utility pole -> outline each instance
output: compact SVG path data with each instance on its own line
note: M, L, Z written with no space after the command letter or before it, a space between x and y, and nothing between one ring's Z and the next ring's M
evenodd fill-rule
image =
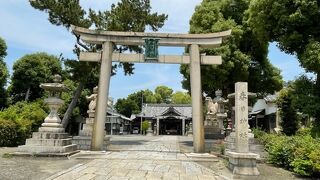
M142 127L142 118L143 112L142 114L143 106L143 93L142 91L141 98L141 107L140 120L141 121L140 124L141 122L140 126L140 130L141 136L143 134Z

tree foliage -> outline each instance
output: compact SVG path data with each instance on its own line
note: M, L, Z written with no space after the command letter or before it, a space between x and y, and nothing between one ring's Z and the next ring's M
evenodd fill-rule
M281 107L281 112L280 110L281 118L281 125L283 133L287 135L294 135L298 129L298 123L297 112L294 106L293 102L292 89L288 88L281 90L277 102L278 106Z
M71 25L87 28L94 26L98 30L121 31L127 31L144 32L146 27L150 27L154 32L164 25L164 21L167 19L167 15L154 13L151 12L150 0L122 0L116 4L112 4L110 12L109 10L101 11L94 11L93 9L85 10L80 6L79 0L30 0L31 6L41 11L47 12L49 16L49 21L53 24L59 26L63 26L69 29ZM95 77L98 73L98 66L94 63L72 61L68 62L70 68L69 70L72 74L78 83L78 88L74 91L74 95L62 120L62 123L66 126L73 110L76 106L82 90L86 87L92 89L86 85L94 82L91 77ZM81 51L93 51L101 50L101 45L92 45L81 42L79 36L74 34L77 39L77 43L75 46L74 51L77 55ZM117 67L123 67L125 75L129 75L133 74L134 67L132 63L113 64L112 76L116 73ZM121 52L128 50L132 51L132 50L140 52L141 48L137 47L119 46L115 48Z
M279 1L275 0L252 0L248 13L249 15L248 22L252 27L253 31L258 37L260 41L273 41L277 42L280 49L287 53L293 54L297 56L300 63L307 71L315 73L317 77L316 78L315 86L313 94L319 98L320 94L320 25L319 21L320 17L320 4L319 0L283 0ZM320 109L315 113L316 125L320 128Z
M171 88L164 86L159 86L155 88L155 93L148 89L146 90L141 90L131 94L126 98L124 98L118 99L115 105L115 109L120 113L128 117L129 117L133 114L137 114L141 112L141 108L143 103L166 103L183 104L187 104L191 103L191 98L189 94L188 93L180 92L180 91L173 93L173 91Z
M6 106L7 102L7 94L5 88L6 82L7 84L7 79L9 75L9 73L5 61L4 63L4 59L7 54L6 49L7 51L7 47L5 42L0 36L0 108L2 108Z
M43 102L44 101L38 100L40 101L28 102L19 102L7 108L2 111L0 111L0 119L10 121L15 123L15 131L17 132L17 136L15 140L14 141L14 145L18 145L23 144L25 143L25 139L30 137L32 132L33 132L37 131L39 126L40 126L44 119L47 115L46 111L48 110Z
M187 93L179 91L178 91L174 93L173 93L171 97L171 102L174 104L190 104L191 102L191 96Z
M11 80L11 84L9 88L9 92L12 97L14 102L22 100L34 100L43 96L43 90L39 86L41 83L52 82L54 74L61 74L62 70L60 61L57 57L43 53L36 53L32 54L26 55L16 61L13 66L13 72Z
M232 33L230 37L222 43L221 47L213 49L201 49L201 52L210 55L221 55L223 59L222 65L206 65L201 67L202 88L204 92L210 96L214 95L215 90L222 89L225 95L234 91L234 83L238 81L249 81L249 91L262 94L271 93L282 88L282 78L280 74L280 70L273 66L269 61L267 57L268 49L268 41L259 41L257 37L253 33L249 24L244 21L248 18L245 13L249 6L249 1L245 0L238 0L234 1L228 0L204 0L196 9L190 21L190 33L205 33L225 31L231 29ZM181 65L180 72L184 75L183 86L184 88L190 90L190 78L188 65Z
M155 93L160 95L161 99L161 102L168 103L170 103L171 99L171 98L173 91L171 88L164 86L158 86L157 88L156 86Z
M91 8L87 11L82 8L78 0L33 0L29 3L36 9L47 12L49 15L49 21L53 24L59 26L61 25L68 28L72 25L88 28L93 25L99 30L120 31L125 31L144 32L146 27L151 27L152 31L156 31L164 25L164 21L167 19L167 15L163 14L153 13L151 11L150 0L122 0L116 4L112 4L111 10L99 11L95 11ZM77 37L78 43L81 47L88 51L94 51L100 47L88 45L80 42L79 36L75 35ZM124 69L125 74L133 74L133 64L129 63L122 63L120 64ZM135 47L131 47L130 50L140 50L140 48ZM121 51L129 49L127 47L120 47ZM76 45L75 52L79 52L79 46ZM117 68L117 65L113 66Z

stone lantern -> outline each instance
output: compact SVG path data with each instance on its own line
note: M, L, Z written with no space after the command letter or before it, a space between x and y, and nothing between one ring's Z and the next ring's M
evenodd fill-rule
M77 152L77 146L74 144L72 144L72 140L67 133L64 132L65 130L62 125L58 113L59 108L63 105L64 101L60 99L61 93L66 91L69 89L63 84L61 84L61 75L54 75L54 83L44 83L39 86L49 92L49 97L44 100L49 107L50 111L49 115L44 119L44 122L39 129L39 132L33 132L32 138L26 140L26 145L20 146L18 148L19 153L26 154L52 156L65 156Z

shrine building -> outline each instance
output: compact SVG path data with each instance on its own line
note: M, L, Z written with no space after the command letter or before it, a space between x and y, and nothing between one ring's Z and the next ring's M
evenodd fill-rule
M145 120L151 121L153 133L156 135L186 135L191 122L192 122L192 104L143 104L142 112L138 114L132 115L131 120L133 118L132 127L137 127L141 130L141 122Z

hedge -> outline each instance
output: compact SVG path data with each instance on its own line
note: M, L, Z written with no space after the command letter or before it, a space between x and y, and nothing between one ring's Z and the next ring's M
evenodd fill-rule
M0 119L0 147L5 146L14 146L16 145L15 141L17 137L17 130L16 132L17 127L15 123L12 121Z
M265 149L268 153L268 162L285 168L303 176L314 177L320 177L320 140L312 137L310 129L300 129L295 136L290 136L271 134L258 132L257 130L253 131L257 136L258 139L265 145Z

